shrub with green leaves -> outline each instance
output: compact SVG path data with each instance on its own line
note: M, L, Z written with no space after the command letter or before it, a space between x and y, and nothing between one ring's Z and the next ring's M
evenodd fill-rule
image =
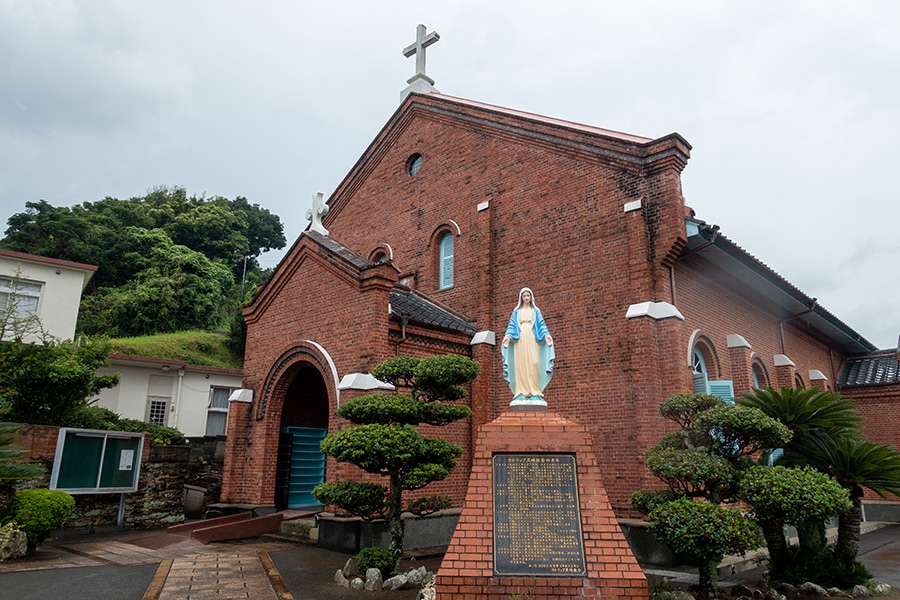
M741 554L759 547L762 541L760 537L758 526L754 519L744 515L738 510L704 502L696 502L684 497L658 507L651 512L649 518L651 531L675 551L700 556L717 557L716 564L727 554Z
M43 543L52 531L59 529L71 513L75 506L74 498L67 493L57 490L41 489L19 490L12 507L6 520L14 521L19 529L25 532L28 538L28 549L30 553Z
M374 505L384 506L391 537L392 572L402 554L404 535L402 492L420 489L432 482L442 480L450 475L462 450L459 446L440 438L424 437L416 426L422 424L443 426L471 416L471 408L452 402L466 396L465 385L475 378L480 367L477 362L463 356L447 355L420 359L409 357L396 357L372 368L372 375L382 381L410 389L410 394L394 393L377 393L358 397L342 403L338 410L340 416L352 422L354 426L329 433L321 443L322 452L340 461L353 464L369 473L386 478L387 485L378 489L373 499L367 496L365 490L352 483L340 488L330 484L315 487L313 494L320 502L335 505L361 516L375 514ZM424 513L446 505L442 502L436 504L429 501L409 507Z
M130 432L145 432L151 434L152 443L157 446L178 445L184 444L184 434L175 428L170 427L133 419L119 419L119 427L115 430Z
M394 557L390 550L379 547L368 547L362 549L357 556L356 568L358 573L364 576L369 568L378 568L383 578L391 577L395 564Z
M319 484L313 489L312 494L318 501L326 505L333 505L355 514L364 520L371 520L384 517L387 510L386 497L386 490L383 485L367 482L340 481Z

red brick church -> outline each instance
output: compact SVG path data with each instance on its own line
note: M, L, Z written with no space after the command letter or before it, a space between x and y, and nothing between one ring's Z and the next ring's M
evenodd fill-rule
M502 378L499 343L521 287L531 287L556 345L555 374L545 393L550 409L590 429L610 502L618 516L631 516L629 493L657 483L642 466L643 452L670 427L657 415L660 402L671 394L698 389L729 397L755 386L818 386L858 395L872 441L897 444L889 425L897 421L900 404L896 351L881 353L846 324L699 217L684 202L680 177L690 158L691 145L676 132L655 140L440 94L423 79L410 86L400 105L327 201L314 204L311 228L302 233L244 315L248 326L243 389L231 403L222 501L284 508L313 504L309 489L323 478L340 479L352 474L349 468L316 455L320 436L343 425L335 412L341 402L372 389L371 367L395 355L464 354L482 363L469 397L474 416L439 433L465 449L454 475L424 491L452 496L459 507L466 491L475 430L507 409L512 395Z

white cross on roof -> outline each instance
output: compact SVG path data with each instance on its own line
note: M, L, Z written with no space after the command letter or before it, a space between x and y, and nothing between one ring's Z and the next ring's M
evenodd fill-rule
M439 40L440 36L436 31L426 34L426 26L422 24L418 24L416 31L416 42L406 47L403 51L404 57L416 56L416 73L406 82L410 84L401 94L401 100L405 98L410 92L425 93L436 91L433 87L434 80L427 76L425 72L426 68L426 48Z
M416 42L406 47L403 51L405 58L416 54L416 72L413 78L409 79L407 83L411 83L418 78L424 78L432 84L435 82L425 74L426 66L426 56L425 49L429 46L437 42L440 38L439 34L435 31L426 35L426 26L420 23L417 27L417 37Z

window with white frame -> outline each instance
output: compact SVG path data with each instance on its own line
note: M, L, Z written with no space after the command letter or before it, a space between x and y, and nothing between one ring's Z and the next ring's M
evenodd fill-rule
M163 426L167 425L167 417L170 399L167 397L160 397L148 396L147 411L145 420L149 423Z
M227 428L227 420L229 405L229 399L231 395L236 388L218 387L211 387L210 392L205 435L210 436L225 435Z
M172 395L174 380L173 376L159 375L149 375L145 421L164 426L168 425L168 414L171 404Z
M23 316L37 313L43 287L42 283L4 277L0 277L0 310L5 311L12 309L14 316Z

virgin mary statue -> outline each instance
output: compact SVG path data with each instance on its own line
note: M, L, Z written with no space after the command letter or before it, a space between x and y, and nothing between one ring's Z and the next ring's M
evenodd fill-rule
M514 395L511 405L532 404L545 405L543 391L552 377L555 357L553 341L540 310L536 305L532 289L525 287L519 293L518 303L511 316L502 343L503 375Z

